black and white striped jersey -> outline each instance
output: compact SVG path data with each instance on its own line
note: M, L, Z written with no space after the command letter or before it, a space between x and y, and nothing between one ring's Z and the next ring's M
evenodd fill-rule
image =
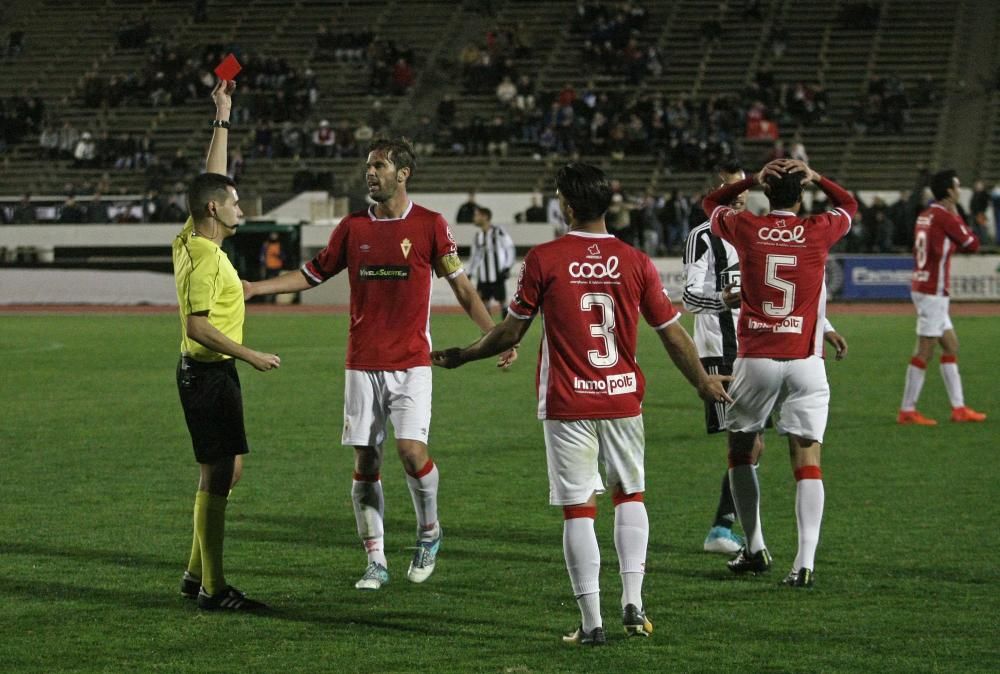
M470 257L467 270L470 277L480 283L494 283L504 280L504 275L515 263L516 250L512 239L503 228L497 225L491 225L485 231L477 227L470 250Z
M729 309L722 301L722 291L730 282L739 285L739 261L735 248L727 242L711 233L710 222L706 221L690 231L684 251L685 286L682 299L685 309L695 314L694 339L700 358L722 358L731 364L735 359L737 352L737 327L740 308Z

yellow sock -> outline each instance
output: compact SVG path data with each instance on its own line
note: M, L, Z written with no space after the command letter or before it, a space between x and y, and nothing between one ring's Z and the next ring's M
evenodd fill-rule
M223 570L223 551L227 497L215 495L200 490L195 497L195 532L200 545L202 587L210 594L215 594L224 589L226 585Z
M191 551L188 564L186 569L189 574L200 579L202 575L202 563L200 542L197 527L197 494L196 496L194 516L193 539Z

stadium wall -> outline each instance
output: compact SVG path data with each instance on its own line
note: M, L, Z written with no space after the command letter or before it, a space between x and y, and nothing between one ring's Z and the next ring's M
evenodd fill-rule
M45 304L176 305L175 288L171 274L154 272L66 269L0 268L0 305ZM838 256L832 257L828 265L828 284L831 299L847 301L909 301L909 280L912 261L909 256ZM957 301L1000 302L1000 255L956 256L952 264L952 298ZM347 275L338 275L324 284L301 294L301 303L308 305L346 305L350 301ZM683 266L680 258L657 258L653 261L670 296L678 301L683 291ZM436 306L458 306L446 280L436 278L432 291L432 304ZM508 280L508 297L512 297L516 278Z

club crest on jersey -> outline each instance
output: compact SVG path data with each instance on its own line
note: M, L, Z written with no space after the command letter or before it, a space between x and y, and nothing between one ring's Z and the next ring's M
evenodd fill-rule
M400 246L404 256L404 259L407 258L412 246L411 242L408 238L404 238L400 244Z
M600 259L602 256L601 252L597 244L593 244L588 248L588 252L587 259Z
M610 256L606 263L573 262L569 265L568 270L571 277L578 279L619 279L621 275L617 270L619 265L619 258L616 256Z

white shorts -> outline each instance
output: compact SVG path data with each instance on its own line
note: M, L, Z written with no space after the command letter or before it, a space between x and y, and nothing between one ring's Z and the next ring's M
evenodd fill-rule
M791 434L822 443L828 418L830 394L824 362L820 357L814 355L807 358L782 361L765 358L736 358L733 370L734 379L728 389L733 401L726 412L726 427L728 431L751 433L762 432L773 409L778 411L776 427L781 434Z
M599 471L599 461L603 463L608 486L620 485L626 494L644 491L644 432L642 415L626 418L590 420L543 420L550 490L549 504L558 506L579 504L587 501L594 492L603 493L605 489Z
M916 335L926 337L941 337L946 331L954 329L949 316L950 297L946 296L931 295L914 291L911 291L911 297L917 312L917 318Z
M430 367L424 366L398 371L364 371L347 369L345 375L344 425L342 439L343 445L381 447L387 436L387 421L391 421L397 439L417 440L427 444L431 414L432 380Z

